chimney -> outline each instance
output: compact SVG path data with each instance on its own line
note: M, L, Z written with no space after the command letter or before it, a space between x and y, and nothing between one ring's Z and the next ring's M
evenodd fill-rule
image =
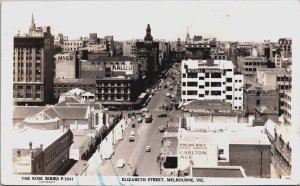
M29 142L29 149L32 150L32 142Z
M42 151L43 149L43 144L40 144L40 147Z
M17 156L20 157L21 155L21 150L19 148L17 151Z

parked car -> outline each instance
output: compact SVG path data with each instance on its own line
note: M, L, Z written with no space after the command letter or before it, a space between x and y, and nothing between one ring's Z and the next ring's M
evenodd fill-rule
M135 134L134 130L133 132L132 130L130 133L130 136L134 136Z
M152 114L147 114L145 117L145 123L151 123L152 121Z
M165 130L166 129L162 126L159 126L159 132L164 132Z
M159 117L167 117L168 116L167 113L162 113L157 116Z
M138 123L142 123L143 119L142 118L138 118Z
M144 112L148 112L148 109L146 108L142 108L141 111Z
M109 109L107 110L114 111L118 110L118 108L113 106L109 106L108 108Z
M117 168L123 168L126 162L124 159L118 159L117 162Z
M135 141L135 137L133 136L129 136L129 142L134 142Z
M146 152L150 152L151 150L151 146L146 146Z

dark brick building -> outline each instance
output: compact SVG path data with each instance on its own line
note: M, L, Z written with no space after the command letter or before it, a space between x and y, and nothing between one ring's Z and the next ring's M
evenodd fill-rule
M45 27L36 27L34 21L33 16L31 24L29 29L29 33L22 35L18 33L14 38L14 48L13 71L13 94L14 102L18 105L42 105L52 103L53 91L54 65L54 39L51 34L49 26Z
M141 66L142 75L146 77L148 83L150 84L156 79L158 74L161 69L159 62L159 42L157 42L153 41L153 38L151 34L151 29L149 23L147 26L146 32L146 36L144 37L144 41L137 41L136 44L136 53L137 59Z

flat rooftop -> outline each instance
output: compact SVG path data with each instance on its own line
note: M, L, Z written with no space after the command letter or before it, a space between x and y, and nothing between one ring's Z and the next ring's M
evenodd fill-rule
M32 147L33 149L38 148L40 148L40 145L43 145L43 149L45 149L49 146L66 133L66 132L61 131L57 130L39 130L30 128L26 128L28 129L14 130L12 131L12 135L15 139L11 140L10 144L12 148L25 149L29 149L29 142L32 142Z
M194 177L212 177L229 178L244 178L245 176L245 175L242 170L241 167L231 166L221 166L217 167L192 167L191 176Z
M71 176L75 176L79 175L79 176L83 174L86 169L87 171L88 165L89 167L88 161L82 160L80 160L76 162L73 166L65 175Z

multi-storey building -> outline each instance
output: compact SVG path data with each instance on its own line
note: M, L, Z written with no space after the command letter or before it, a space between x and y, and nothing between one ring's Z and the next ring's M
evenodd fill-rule
M291 90L287 90L283 92L283 98L281 99L283 103L283 115L284 123L291 123Z
M255 77L257 73L257 69L264 67L267 67L267 62L266 58L260 57L250 56L246 56L248 57L242 57L238 59L238 65L241 72L244 76L253 77Z
M157 77L158 77L158 73L160 69L159 58L159 42L157 42L153 41L153 38L151 34L151 29L149 24L148 23L146 30L146 36L144 37L144 41L137 41L136 44L136 54L138 62L141 64L141 71L142 75L146 77L148 84L152 84Z
M290 38L280 38L278 42L280 46L280 48L284 57L291 57L292 51L292 39Z
M234 72L234 67L232 61L218 60L182 60L182 91L181 98L183 102L194 100L220 100L225 101L231 104L233 110L243 109L243 76Z
M284 101L282 100L284 91L289 90L293 87L292 86L291 84L292 78L291 71L281 68L263 68L257 70L257 79L258 83L262 85L268 89L273 89L273 90L277 89L279 90L280 102L280 112L281 114L284 108Z
M51 34L49 26L45 27L36 27L34 22L34 18L32 17L31 25L29 29L29 33L23 35L18 33L14 38L14 49L13 72L13 92L14 102L19 105L41 105L51 103L53 90L54 64L53 55L54 57L54 39Z
M210 41L210 39L206 38L202 38L202 36L194 36L193 40L192 41L189 37L189 33L188 32L186 38L187 38L185 47L187 56L190 59L201 59L205 60L210 58L210 51L211 49L216 47L216 45L215 41Z
M220 60L227 60L227 56L225 52L223 50L216 48L212 48L214 49L211 49L210 53L210 57L211 59Z
M84 46L86 42L80 39L76 40L67 40L63 41L62 52L72 52L76 51L80 48Z
M244 43L242 44L243 43L237 45L237 56L242 56L242 57L246 56L250 56L251 54L251 53L253 46L250 44Z
M280 108L279 103L279 91L274 89L268 89L264 87L260 86L259 87L253 86L254 87L244 88L244 95L243 93L244 99L243 97L244 103L244 107L245 111L249 114L254 114L255 112L255 108L262 105L267 107L271 107L276 111L278 112Z
M277 177L282 178L288 178L291 176L292 160L292 150L295 150L291 144L292 137L291 130L291 125L289 124L276 122L270 119L266 122L265 129L266 133L268 136L271 143L271 157L272 163L274 167L274 173L275 171Z
M136 101L137 98L139 94L139 91L137 91L138 87L136 86L135 85L135 81L133 78L117 77L104 77L96 80L96 101L100 101L102 104L106 102L131 102Z
M16 134L13 145L13 174L39 175L64 175L66 169L69 165L69 151L70 147L73 142L73 133L69 130L65 131L65 132L53 130L22 129L21 131L15 131Z
M136 56L136 42L134 41L124 41L123 44L123 56L134 57Z
M55 78L68 78L66 79L73 78L78 78L79 76L79 67L80 63L75 54L77 54L74 52L72 53L61 53L57 54L54 56L55 60Z
M215 177L218 168L222 170L221 175L226 175L226 171L234 172L229 169L240 167L248 177L265 178L271 178L271 149L270 151L271 145L266 135L260 131L263 129L256 127L248 127L242 124L235 125L233 124L216 124L212 123L207 125L200 122L195 121L190 117L180 118L180 124L177 132L168 131L165 135L161 156L161 175L168 176L176 176L181 175L187 176L191 174L190 167L204 170L199 172L198 176L203 177ZM196 130L189 129L184 126L190 125L199 126ZM215 171L209 171L211 174L205 174L205 169L215 169Z
M180 38L178 38L178 39L175 46L173 47L171 47L170 56L170 58L171 62L175 63L176 62L181 62L186 56L186 50L182 44L180 40Z

